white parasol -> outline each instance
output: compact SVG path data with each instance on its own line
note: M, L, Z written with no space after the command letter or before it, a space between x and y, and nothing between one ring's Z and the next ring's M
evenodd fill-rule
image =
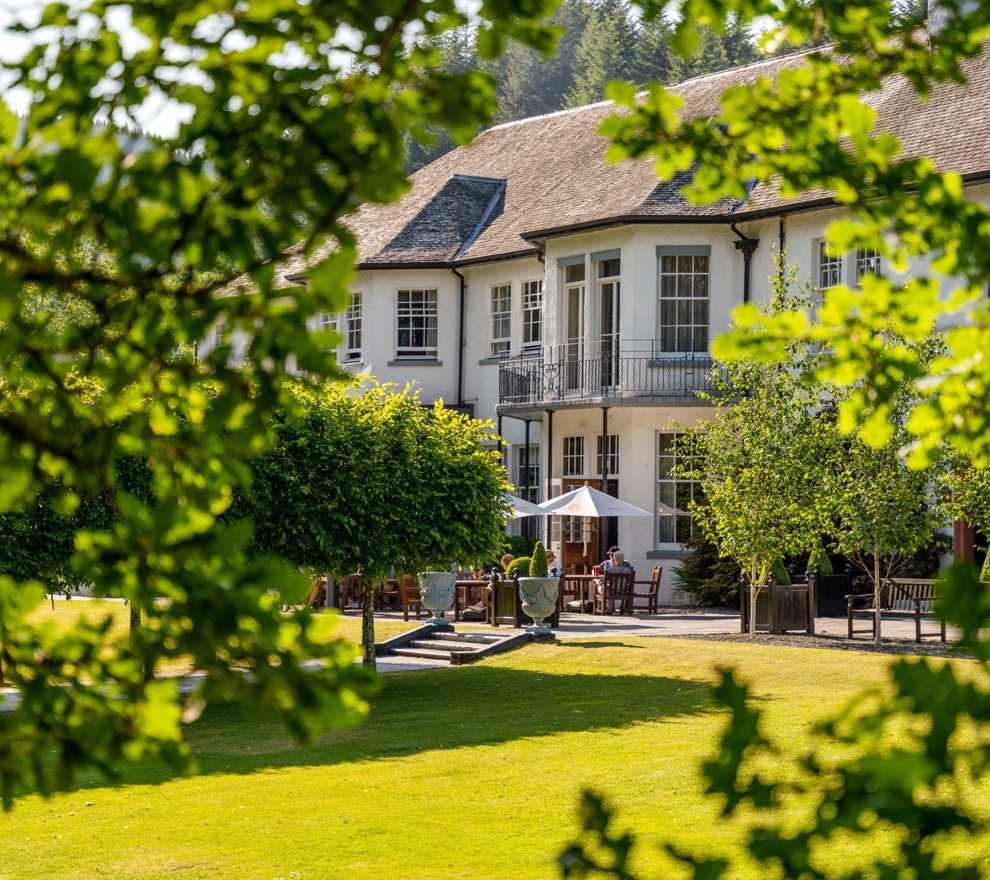
M622 501L585 484L562 495L538 505L546 514L594 518L617 516L644 516L653 517L652 513ZM587 521L582 532L585 537L583 553L585 568L588 564Z
M652 513L617 499L587 485L585 485L538 505L543 514L592 517L631 516L653 516Z
M547 511L538 505L521 498L517 496L506 493L503 497L506 502L511 508L513 519L536 515L546 515Z

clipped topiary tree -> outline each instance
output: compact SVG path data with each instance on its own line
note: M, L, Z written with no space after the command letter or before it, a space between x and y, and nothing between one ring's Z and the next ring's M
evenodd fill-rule
M538 540L535 545L529 566L528 571L530 577L547 577L549 570L545 548L542 542Z
M819 544L809 555L808 568L813 569L817 564L819 574L823 576L830 576L834 574L834 568L830 559L823 545Z

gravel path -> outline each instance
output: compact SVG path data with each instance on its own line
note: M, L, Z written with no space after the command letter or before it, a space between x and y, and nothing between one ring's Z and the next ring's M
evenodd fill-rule
M918 643L912 640L892 639L883 638L878 649L871 639L862 638L854 640L842 637L789 634L771 635L767 633L757 633L755 641L751 643L748 635L734 633L730 634L672 634L659 636L663 638L674 638L780 647L851 651L863 653L879 653L883 654L944 657L972 657L967 653L962 651L950 642L944 643L936 639Z

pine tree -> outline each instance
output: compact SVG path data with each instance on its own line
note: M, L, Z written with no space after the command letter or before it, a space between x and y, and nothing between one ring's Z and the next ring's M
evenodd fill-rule
M630 81L633 77L633 60L636 35L625 0L607 0L596 7L582 38L576 54L577 70L573 87L567 94L566 106L578 106L602 100L605 95L605 86L611 80Z
M496 64L487 68L497 79L499 106L498 121L503 122L557 111L565 107L564 98L574 87L577 51L593 11L588 0L564 0L553 15L552 22L564 30L556 53L548 61L532 50L511 43Z
M638 84L657 81L664 83L670 82L672 55L669 43L672 27L666 16L662 12L654 18L642 21L637 31L633 57L632 80Z
M744 66L760 59L761 55L750 32L737 15L732 15L727 21L725 34L722 39L729 67L735 67Z
M671 71L671 82L680 82L698 76L726 69L730 66L729 58L722 38L706 25L698 27L699 43L697 50L688 58L682 58L676 55L672 56Z

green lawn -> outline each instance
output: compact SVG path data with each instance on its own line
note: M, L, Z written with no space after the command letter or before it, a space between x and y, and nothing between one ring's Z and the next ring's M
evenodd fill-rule
M586 785L610 794L621 824L647 836L637 863L649 877L677 876L652 844L661 839L703 847L732 838L731 830L719 826L716 803L701 799L700 761L710 755L725 718L709 704L715 663L732 665L755 687L773 726L798 748L810 723L880 677L888 659L873 655L660 639L606 639L533 646L473 666L389 675L368 722L355 730L331 733L316 747L296 750L268 720L246 720L226 705L209 710L188 734L204 770L200 777L176 779L154 766L128 771L128 785L109 789L95 781L76 792L47 801L29 796L4 818L0 878L183 878L400 880L450 878L556 878L555 855L576 830L575 806Z

